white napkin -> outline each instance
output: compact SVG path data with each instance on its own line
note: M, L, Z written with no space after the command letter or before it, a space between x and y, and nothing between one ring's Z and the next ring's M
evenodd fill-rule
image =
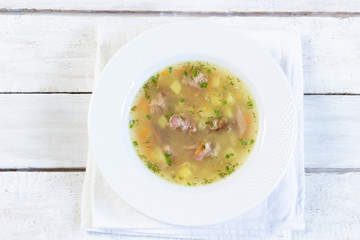
M82 228L88 231L118 234L128 236L151 237L163 237L179 239L290 239L291 230L304 228L303 218L304 210L304 172L303 129L303 81L301 47L300 39L297 35L280 31L243 31L258 42L279 64L283 70L292 88L296 103L298 116L298 135L296 148L288 170L283 179L267 199L245 214L229 221L213 225L200 227L180 227L164 224L148 218L139 213L131 208L116 195L107 184L99 172L90 151L88 158L82 203ZM98 30L97 54L95 74L96 81L103 68L117 50L129 40L119 28L103 28Z

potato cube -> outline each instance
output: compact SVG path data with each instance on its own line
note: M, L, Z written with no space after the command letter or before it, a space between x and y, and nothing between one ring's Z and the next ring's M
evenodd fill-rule
M160 164L166 163L166 159L163 151L158 147L157 147L152 151L151 156L152 160L157 163Z
M223 113L225 117L229 118L233 118L233 114L232 110L230 106L227 106L223 108Z
M211 95L211 98L210 96L211 101L214 105L218 106L222 104L221 98L219 96L215 95Z
M231 104L230 105L234 103L235 101L235 100L231 93L230 92L226 95L225 99L227 102L227 104Z
M189 167L187 166L182 166L178 171L178 172L179 177L186 179L190 178L193 174Z
M211 78L210 82L210 86L213 88L218 88L220 85L220 77L218 76L214 76L216 77Z
M168 122L168 120L164 115L160 117L157 122L158 124L161 128L165 128Z
M179 81L177 80L175 80L170 86L170 88L174 93L178 95L180 93L181 89L181 85Z

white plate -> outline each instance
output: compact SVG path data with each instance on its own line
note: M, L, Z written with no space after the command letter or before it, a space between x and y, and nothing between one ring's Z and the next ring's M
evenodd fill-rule
M268 196L278 183L286 170L294 147L296 132L296 115L294 103L288 82L277 63L250 38L246 35L229 27L211 22L202 21L170 24L153 29L139 36L120 49L105 68L92 97L89 118L89 135L91 148L100 172L111 187L125 202L138 211L150 217L166 223L189 226L207 225L231 219L249 210ZM253 94L259 109L259 134L252 153L243 166L223 180L206 186L188 187L174 184L161 179L148 170L137 156L130 140L128 123L130 110L134 96L145 81L155 72L171 64L188 60L199 60L212 62L224 66L239 76L248 86Z

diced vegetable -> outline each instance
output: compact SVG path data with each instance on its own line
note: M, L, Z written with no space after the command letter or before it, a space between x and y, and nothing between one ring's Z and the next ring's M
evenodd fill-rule
M218 88L220 85L220 77L218 76L211 78L210 82L210 86L213 88Z
M149 128L145 128L139 132L137 136L139 140L144 140L146 138L149 133Z
M198 125L198 129L201 130L205 130L206 129L206 125L205 122L200 122Z
M233 113L230 106L224 106L226 107L222 108L224 116L228 118L233 118Z
M163 114L158 120L157 122L158 124L161 128L165 128L168 122L168 120Z
M210 97L211 101L214 105L218 105L216 106L222 105L222 101L220 97L216 95L211 95Z
M163 151L158 147L157 147L152 151L151 156L154 162L155 162L159 164L165 163L165 164L167 163L166 158Z
M180 177L184 179L187 179L191 177L193 174L189 167L187 166L182 166L178 171L179 178Z
M164 70L159 74L161 75L165 75L169 74L169 69L168 68Z
M231 105L232 104L236 101L235 100L231 93L229 91L229 94L228 92L225 98L225 99L227 102L227 104Z
M198 112L201 117L208 118L214 117L215 113L214 115L214 111L210 110L199 110Z
M174 93L178 95L180 93L181 89L181 85L179 81L177 80L175 80L170 86L170 88Z

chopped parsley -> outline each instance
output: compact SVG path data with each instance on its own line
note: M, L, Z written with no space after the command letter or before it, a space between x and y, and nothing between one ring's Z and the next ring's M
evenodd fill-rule
M193 71L194 78L195 77L199 74L198 73L197 71Z
M231 156L234 156L234 154L232 153L228 153L230 154L226 154L225 156L228 160Z
M155 164L153 164L149 161L148 160L148 165L147 165L149 169L153 171L155 173L157 173L161 171L159 167Z
M154 84L158 83L157 82L157 78L154 76L153 75L151 79Z
M170 117L174 114L171 112L167 115L164 116L168 119L170 119Z
M188 184L186 185L191 186L191 183L189 182L186 183Z
M219 171L219 175L222 179L223 178L228 175L229 175L235 171L236 166L238 166L238 163L235 164L231 166L230 162L225 168L225 170L223 173L221 170L217 170Z
M133 146L138 146L138 145L137 141L133 141Z
M145 116L150 120L151 120L151 116L149 115Z
M208 124L206 125L210 124L210 121L206 121L205 124Z
M133 106L131 109L131 111L135 111L137 107L138 106Z
M227 100L224 100L223 103L224 105L227 104Z
M223 89L226 90L226 86L223 86Z
M206 88L208 84L207 82L204 82L200 84L201 89L202 88Z
M244 145L248 145L248 142L246 141L242 141L241 144Z
M145 96L146 99L150 99L149 88L149 83L146 83L146 85L145 83L143 87Z
M172 73L172 67L169 67L169 73Z
M180 98L180 102L184 102L184 98Z
M207 73L211 73L211 69L207 69Z
M167 166L171 166L172 164L172 162L170 158L173 154L171 153L167 154L165 154L167 164L169 165Z
M251 139L250 141L250 145L254 143L254 139Z
M183 75L185 76L188 76L187 70L186 72L185 70Z
M136 120L132 119L129 121L129 128L133 128L136 122Z
M215 113L217 117L221 118L223 117L219 114L219 110L215 110L214 113Z
M249 96L248 95L248 100L247 104L250 109L253 105L253 103Z

